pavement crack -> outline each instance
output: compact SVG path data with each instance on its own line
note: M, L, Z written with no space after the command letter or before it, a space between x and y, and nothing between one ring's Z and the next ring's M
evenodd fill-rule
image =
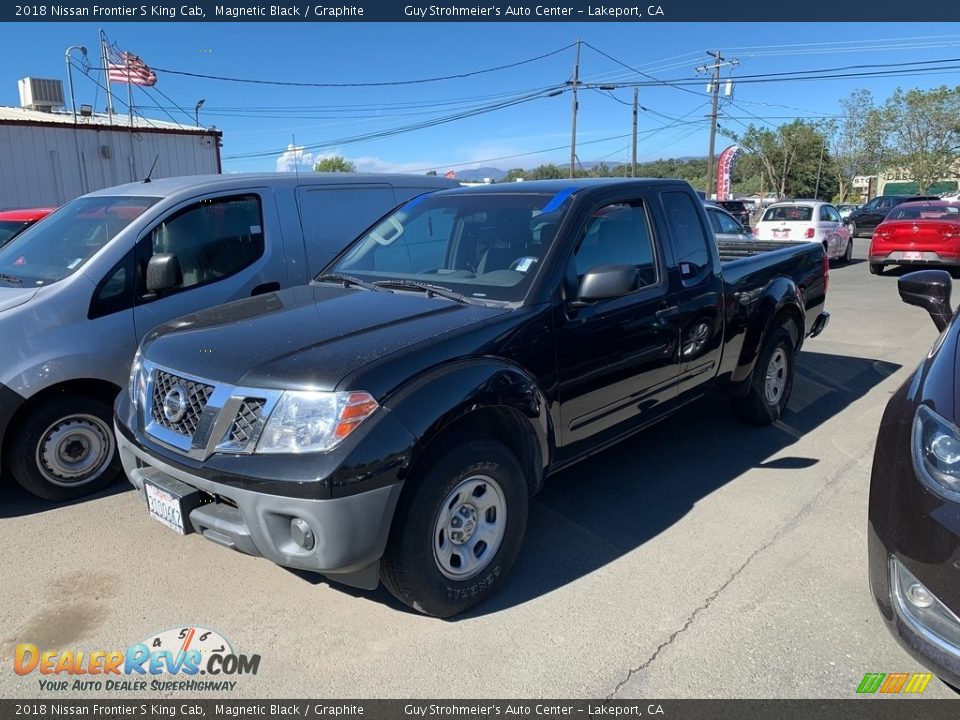
M699 614L707 610L725 590L729 586L735 581L754 559L777 542L800 523L827 494L835 492L844 473L853 466L862 463L860 455L851 458L835 472L812 498L790 517L786 519L768 540L752 552L737 569L696 608L688 615L683 625L672 633L664 642L660 643L651 655L639 665L629 669L626 675L605 698L605 701L612 701L620 690L628 683L633 676L649 668L664 650L674 643L676 639L689 629Z

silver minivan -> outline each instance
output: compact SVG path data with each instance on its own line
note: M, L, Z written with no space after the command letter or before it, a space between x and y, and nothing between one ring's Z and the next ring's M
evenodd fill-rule
M457 186L454 180L427 176L343 174L279 174L275 173L180 177L144 181L101 190L73 200L0 250L0 467L34 495L53 500L73 499L105 486L122 473L112 429L112 405L117 393L126 385L138 341L154 326L202 309L308 282L348 243L396 205L426 192Z

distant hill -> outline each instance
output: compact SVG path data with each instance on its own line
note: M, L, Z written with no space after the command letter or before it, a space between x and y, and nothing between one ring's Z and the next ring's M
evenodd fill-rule
M502 180L506 176L506 171L492 167L480 167L480 168L456 170L456 179L464 181L481 181L486 178L490 178L496 181Z

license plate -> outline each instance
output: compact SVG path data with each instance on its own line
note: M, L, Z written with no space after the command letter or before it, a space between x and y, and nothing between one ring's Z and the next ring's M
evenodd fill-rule
M907 260L921 260L923 256L922 252L918 251L905 251L903 257Z
M789 230L781 230L773 229L773 237L778 239L785 238L789 236Z
M185 534L183 505L180 498L164 490L145 481L144 486L150 516L181 534Z

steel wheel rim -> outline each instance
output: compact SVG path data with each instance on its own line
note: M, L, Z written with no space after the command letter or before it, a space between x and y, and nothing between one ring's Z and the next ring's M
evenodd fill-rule
M37 447L36 466L47 481L54 485L62 487L74 487L94 481L105 472L114 453L115 442L112 431L99 417L84 414L70 416L57 420L45 430Z
M767 366L765 378L765 398L769 405L775 405L779 403L785 390L787 382L788 360L787 353L782 345L778 345L774 351Z
M448 494L441 506L434 527L432 544L434 559L437 567L447 579L459 581L467 580L482 572L490 563L502 544L506 529L507 511L505 495L499 484L487 475L472 475L461 482Z

